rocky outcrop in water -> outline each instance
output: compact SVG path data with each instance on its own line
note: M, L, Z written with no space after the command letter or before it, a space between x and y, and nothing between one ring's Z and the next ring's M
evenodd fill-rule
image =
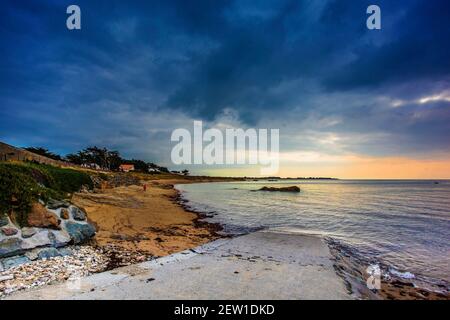
M300 192L300 188L296 186L280 187L269 187L265 186L260 189L257 191L262 191L279 192Z

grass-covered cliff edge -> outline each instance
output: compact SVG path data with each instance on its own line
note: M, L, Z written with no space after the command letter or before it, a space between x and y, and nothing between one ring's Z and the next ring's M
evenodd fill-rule
M70 197L72 193L78 191L84 186L92 189L93 183L89 174L83 171L67 168L61 168L49 165L26 162L0 162L0 219L8 215L20 226L22 227L27 225L27 216L31 209L33 203L40 200L46 202L50 199L62 200Z

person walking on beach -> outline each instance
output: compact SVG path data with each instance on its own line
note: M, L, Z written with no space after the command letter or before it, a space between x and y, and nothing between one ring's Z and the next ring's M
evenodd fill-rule
M147 189L147 184L143 184L143 191L145 192Z

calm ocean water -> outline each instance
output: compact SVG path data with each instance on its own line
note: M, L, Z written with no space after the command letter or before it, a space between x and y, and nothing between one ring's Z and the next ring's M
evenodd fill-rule
M207 221L223 223L226 232L236 234L248 232L260 228L276 227L291 232L298 232L328 236L339 241L350 248L355 254L391 267L393 271L410 272L418 279L431 282L450 283L450 181L442 181L382 180L297 180L283 181L274 182L264 181L181 185L177 186L190 207L196 210L216 214ZM277 186L296 185L301 188L301 193L261 192L252 192L264 186Z

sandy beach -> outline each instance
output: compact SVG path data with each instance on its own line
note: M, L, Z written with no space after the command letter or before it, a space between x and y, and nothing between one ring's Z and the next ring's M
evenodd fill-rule
M172 185L179 183L186 183L228 180L213 178L191 177L172 175L143 175L131 173L127 174L112 175L112 180L92 190L84 190L72 196L72 203L85 210L89 221L96 228L96 236L81 246L70 246L66 251L72 253L74 258L57 255L46 261L36 259L22 265L20 264L7 270L0 269L0 299L7 295L48 284L63 283L70 278L89 275L139 263L193 248L214 240L220 237L216 232L220 226L200 221L202 215L186 210L182 204L178 192Z
M173 186L180 183L191 183L227 180L223 179L192 177L184 177L174 178L172 174L169 178L158 176L141 180L141 185L122 186L115 188L109 188L92 193L76 193L72 200L75 204L85 209L91 222L97 227L97 233L95 239L95 244L101 247L110 246L149 256L158 257L167 255L195 247L211 241L219 237L216 232L218 226L199 221L200 215L186 210L179 204L178 192ZM143 190L143 184L147 185L146 191Z

